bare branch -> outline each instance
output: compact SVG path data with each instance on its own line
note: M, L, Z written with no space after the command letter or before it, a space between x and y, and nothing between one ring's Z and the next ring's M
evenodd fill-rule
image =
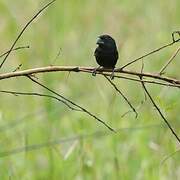
M161 69L159 73L160 75L164 74L164 71L173 60L179 52L180 50L180 46L175 52L174 54L173 52L173 55L171 57L165 64Z
M146 54L131 61L125 65L120 68L123 69L128 66L144 58L145 57L146 57L159 51L167 47L169 47L180 41L180 37L176 40L175 41L174 34L179 32L180 31L176 31L172 33L172 35L173 41L170 43L166 44L161 47L154 50L148 53L146 53Z
M20 38L29 25L35 20L33 19L37 19L35 18L43 12L41 11L43 11L53 3L57 0L53 0L47 4L36 13L26 24L17 37L13 43L11 47L5 57L0 65L0 70L1 68L5 62L9 55L13 49L17 42Z
M51 95L44 94L32 92L20 92L14 91L0 90L1 94L2 93L12 94L17 96L17 95L32 96L46 97L54 99L64 104L69 108L72 110L77 111L81 111L83 110L77 109L71 106L65 101L63 101L63 100Z
M15 48L11 50L11 51L22 50L20 49L30 48L30 46L22 46ZM1 54L0 57L0 58L4 56L10 52L10 50L8 51L7 51Z
M114 132L116 131L112 128L106 123L102 120L100 119L96 116L90 112L86 109L70 100L63 96L53 90L52 90L46 86L36 80L29 76L27 76L30 80L42 87L54 94L62 98L63 99L76 107L77 107L83 111L85 113L92 117L96 120L102 124L110 130Z
M11 72L2 74L0 74L0 80L5 79L21 76L31 75L34 74L38 74L40 73L61 71L66 72L81 72L93 74L91 73L94 71L94 67L87 67L69 66L46 66L48 67L43 67L31 69L24 70L15 72ZM159 74L145 73L141 73L132 71L117 69L113 70L117 73L125 74L139 77L140 76L156 79L167 82L175 86L175 87L179 87L180 83L180 80L164 76L160 76ZM100 69L96 71L96 74L100 74L108 76L110 76L112 71L111 69ZM114 77L120 78L124 78L122 76L114 75ZM134 81L138 81L140 80L136 80ZM149 82L152 83L154 82ZM161 85L163 85L162 83ZM169 86L168 84L167 86ZM107 73L108 72L110 73Z
M136 78L132 78L124 76L115 75L114 77L122 79L124 79L137 82L142 82L143 81L143 82L152 84L164 86L169 86L167 87L171 86L170 87L180 88L180 85L176 84L178 85L174 84L167 83L163 83L156 81L150 80L141 80ZM103 73L103 75L109 76L109 74Z
M180 139L174 130L171 126L167 119L165 117L162 113L160 109L156 104L152 97L148 91L144 83L145 82L142 82L142 86L149 98L154 106L157 110L160 115L171 131L172 133L178 141L180 144ZM139 78L142 79L142 77Z
M136 119L138 115L138 114L133 106L127 98L119 89L118 87L117 89L117 87L108 77L104 75L104 76L108 81L114 88L125 100L133 111L134 111L135 115Z

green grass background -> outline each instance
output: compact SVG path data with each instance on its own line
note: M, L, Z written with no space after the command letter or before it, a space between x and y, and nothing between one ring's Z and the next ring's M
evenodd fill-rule
M59 72L39 75L39 80L54 90L86 108L115 128L120 130L115 134L110 132L104 127L86 114L69 110L62 104L51 99L39 97L28 97L0 94L0 179L27 180L38 179L55 179L98 180L121 179L130 180L134 179L141 180L180 180L180 157L178 152L161 164L162 160L178 149L179 145L148 99L138 110L138 116L136 120L133 113L129 113L124 118L120 117L130 109L124 99L117 94L103 77L99 76L93 77L90 74ZM171 41L171 31L179 30L180 0L154 0L150 1L136 0L113 0L109 1L103 0L96 1L92 0L58 0L52 6L33 22L18 42L16 46L30 45L30 49L21 50L11 53L1 72L13 71L19 64L23 64L21 69L25 69L51 65L62 65L97 66L93 54L95 48L97 36L106 33L112 35L116 40L119 49L120 57L117 67L121 66L129 61ZM48 1L20 0L0 0L0 53L6 52L26 22ZM178 89L153 85L147 85L153 97L178 134L180 129L179 116L180 102ZM49 93L23 76L1 81L0 89L31 92ZM114 81L117 85L126 95L134 106L138 107L144 98L144 94L140 84L125 80L115 79ZM151 72L157 72L177 48L179 44L173 46L144 59L145 65L144 71ZM82 139L77 138L54 145L48 144L35 150L23 150L17 154L15 148L27 147L36 144L36 145L64 138L75 137L82 134ZM178 55L168 69L165 75L180 79L179 71L180 63ZM141 71L141 61L129 67L130 70ZM60 56L54 60L60 49Z

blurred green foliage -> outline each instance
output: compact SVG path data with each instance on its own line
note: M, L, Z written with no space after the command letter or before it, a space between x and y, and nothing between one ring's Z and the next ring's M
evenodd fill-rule
M49 73L38 75L39 80L56 91L88 109L116 129L122 128L115 134L110 132L100 124L86 114L69 110L62 104L51 99L39 97L28 97L0 94L0 179L25 179L29 180L36 179L87 179L107 180L111 179L164 180L178 180L180 176L180 157L178 152L161 164L164 158L178 149L178 143L148 100L138 109L139 116L136 120L133 113L129 113L122 118L123 114L129 110L129 106L112 88L102 76L93 77L89 74L60 72L62 73ZM136 0L113 0L109 1L103 0L96 1L80 0L58 0L33 22L16 45L30 45L30 49L22 50L11 53L1 72L13 71L19 64L23 64L22 69L52 65L64 65L97 66L93 56L97 36L106 33L111 35L115 38L119 48L120 56L118 67L133 59L162 45L171 41L171 31L179 30L180 0L154 0L150 1ZM14 1L8 0L0 0L0 53L5 52L11 45L26 22L48 1L18 0ZM149 90L159 106L177 132L180 128L179 117L180 102L178 89L153 85L148 85ZM20 77L1 81L0 89L31 92L49 93L26 78ZM113 80L126 95L135 107L138 107L144 98L144 94L140 84L130 81L117 79ZM145 59L145 71L152 72L157 72L177 48L177 44ZM33 151L25 151L11 155L11 149L39 144L63 138L73 137L81 133L84 138L69 141L54 145L48 145ZM179 72L180 62L177 57L168 68L166 75L180 79ZM141 61L129 67L129 69L139 71L141 67ZM101 136L94 132L106 132ZM7 152L5 158L1 152ZM55 59L60 49L60 55ZM85 136L94 133L93 135Z

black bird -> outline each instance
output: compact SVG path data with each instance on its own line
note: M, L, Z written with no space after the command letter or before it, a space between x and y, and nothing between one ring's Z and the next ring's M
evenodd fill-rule
M99 46L95 49L94 55L96 59L96 61L99 65L99 67L94 70L93 75L96 75L96 70L100 68L101 67L109 69L112 69L112 73L111 78L112 80L114 77L114 69L118 59L118 52L115 41L111 36L107 35L101 35L100 37L99 35L97 42L95 43Z

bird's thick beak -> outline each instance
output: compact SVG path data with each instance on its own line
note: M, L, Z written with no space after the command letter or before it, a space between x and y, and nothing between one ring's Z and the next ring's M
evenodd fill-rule
M96 43L96 44L101 45L99 44L104 44L104 41L100 38L99 37Z

